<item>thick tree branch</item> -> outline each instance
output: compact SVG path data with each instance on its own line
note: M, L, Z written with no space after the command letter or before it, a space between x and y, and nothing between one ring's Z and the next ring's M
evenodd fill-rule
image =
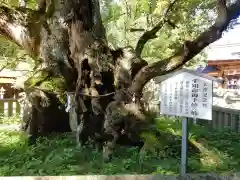
M106 40L106 36L105 27L104 27L100 12L100 7L99 0L92 0L93 13L94 25L93 29L95 37L98 38L100 38Z
M191 41L186 41L183 46L175 55L166 59L148 65L141 69L135 77L135 78L130 89L133 93L140 95L142 89L147 82L154 77L164 75L181 67L199 53L206 47L210 44L217 40L221 38L222 32L226 29L229 24L231 20L235 19L239 16L240 12L240 0L233 4L227 8L225 4L225 0L218 0L217 11L218 9L218 15L214 24L204 32L198 36L195 40Z
M170 23L168 24L173 25L173 24L170 20L169 21L167 17L169 13L173 7L177 0L173 0L168 6L164 12L163 16L159 23L154 27L150 30L145 32L140 38L137 43L137 45L135 49L136 53L136 55L140 57L141 54L145 44L150 40L155 38L157 37L156 34L163 26L166 23Z
M9 39L11 41L15 43L27 51L27 53L33 57L37 56L39 52L38 53L39 38L41 26L40 15L38 12L27 8L21 8L11 9L5 6L0 6L0 35L5 37Z
M11 41L17 44L29 54L35 61L35 66L36 68L41 66L41 70L51 69L54 73L54 76L62 75L64 78L67 85L68 90L72 90L75 85L75 70L71 67L70 63L67 31L65 26L62 22L63 16L61 12L63 5L60 1L50 1L56 4L49 4L45 13L43 15L39 9L35 11L27 8L18 8L12 9L5 6L0 6L0 35L1 35L7 38ZM52 18L48 21L47 23L47 18ZM54 14L54 16L50 15Z
M141 28L132 28L128 30L131 32L142 32L146 30L142 28Z

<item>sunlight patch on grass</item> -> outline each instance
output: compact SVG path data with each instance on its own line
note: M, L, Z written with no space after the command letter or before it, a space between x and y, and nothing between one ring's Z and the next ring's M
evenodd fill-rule
M15 115L10 117L5 117L4 114L0 114L0 124L10 124L8 125L13 124L20 124L21 120L20 115L18 114Z
M180 129L175 129L171 127L167 128L166 130L174 135L181 136L182 132Z
M202 166L202 171L207 171L211 170L215 171L223 169L227 169L230 161L229 162L230 158L228 154L222 152L215 148L208 147L207 142L208 141L199 140L199 142L193 139L191 139L191 141L200 151L201 152L200 157L201 157L200 159ZM204 145L200 142L203 141L204 143Z
M26 137L22 134L19 132L14 132L0 131L0 142L1 142L0 146L3 148L12 147L16 147L24 143L25 143L25 141Z
M117 147L111 163L103 163L102 154L92 149L77 149L74 135L68 133L60 135L53 135L46 138L40 138L35 147L27 147L26 139L26 135L19 132L14 132L0 131L0 165L0 176L39 175L63 175L86 174L143 174L158 173L170 175L179 173L181 148L181 136L177 135L181 130L181 122L172 120L157 122L159 129L160 137L155 136L150 132L142 135L146 140L144 152L138 159L136 148ZM214 130L210 132L205 129L198 126L192 126L190 134L190 140L192 144L189 150L189 172L221 172L230 171L232 172L240 170L240 138L239 134L226 131L219 132Z

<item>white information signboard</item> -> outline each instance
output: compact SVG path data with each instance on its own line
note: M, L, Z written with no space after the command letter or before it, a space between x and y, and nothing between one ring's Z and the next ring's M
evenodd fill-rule
M193 118L209 120L212 120L212 80L207 79L187 72L180 72L180 73L166 80L161 83L161 106L160 110L161 114L171 115L176 116Z

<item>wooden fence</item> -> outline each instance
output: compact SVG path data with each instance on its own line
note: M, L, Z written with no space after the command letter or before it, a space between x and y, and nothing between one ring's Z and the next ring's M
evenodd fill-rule
M14 116L18 114L18 115L22 116L23 112L23 109L19 103L17 99L16 99L10 98L12 99L0 99L0 115L3 117L9 117Z
M240 110L231 109L229 108L225 108L214 106L213 107L213 114L212 121L198 119L196 122L197 124L205 126L210 128L217 129L230 128L234 131L236 132L240 132ZM18 114L18 115L22 116L23 112L23 109L19 103L17 99L0 99L0 115L4 117L10 117ZM159 105L155 104L156 107L153 109L159 111Z
M229 128L234 131L236 132L240 132L240 110L230 109L231 108L226 108L215 106L213 106L212 119L212 121L204 120L197 120L197 124L209 127L214 129L218 129L220 130L224 128Z
M212 115L212 119L211 121L207 120L198 119L194 122L194 120L191 121L195 123L203 126L214 129L218 129L220 130L225 128L229 128L234 131L236 132L240 132L240 110L233 109L220 107L218 106L213 106L212 111L213 109ZM150 108L157 114L160 114L160 103L156 104L155 102L154 107Z

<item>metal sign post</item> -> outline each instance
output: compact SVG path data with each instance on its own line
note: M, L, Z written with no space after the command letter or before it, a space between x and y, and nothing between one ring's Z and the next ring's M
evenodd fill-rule
M185 176L187 172L187 164L188 142L188 118L191 118L195 120L198 119L212 120L212 83L213 79L202 74L193 71L187 70L180 70L161 83L161 91L160 95L161 105L160 110L161 114L183 117L182 126L182 138L181 161L180 172L181 176Z
M188 156L188 128L188 118L184 118L182 122L182 136L181 153L181 161L180 174L181 176L185 176L187 172Z

